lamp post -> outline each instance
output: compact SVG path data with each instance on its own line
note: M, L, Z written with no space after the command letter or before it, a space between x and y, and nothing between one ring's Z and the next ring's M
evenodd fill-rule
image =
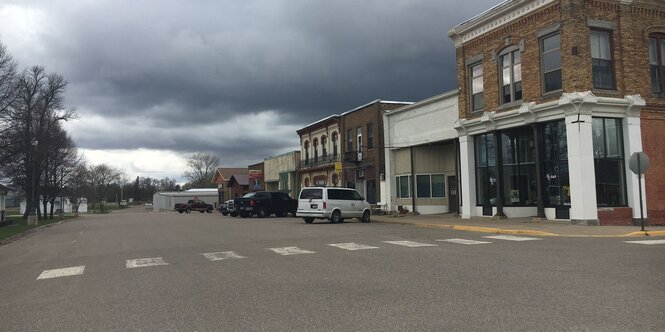
M38 204L36 201L36 188L35 190L36 182L36 161L35 161L37 153L38 141L34 139L31 143L32 151L31 150L32 156L32 179L31 194L31 198L33 206L28 216L27 223L29 225L38 225L38 221L37 210Z

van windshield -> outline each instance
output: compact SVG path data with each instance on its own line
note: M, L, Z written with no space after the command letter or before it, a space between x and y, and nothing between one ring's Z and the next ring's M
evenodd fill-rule
M322 189L303 189L300 195L300 199L322 199Z

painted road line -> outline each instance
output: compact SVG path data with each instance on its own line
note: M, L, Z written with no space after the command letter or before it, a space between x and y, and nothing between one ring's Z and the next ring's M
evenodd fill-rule
M267 248L267 250L270 250L278 254L283 255L291 255L304 254L308 254L315 253L314 251L310 251L301 249L297 247L283 247L279 248Z
M228 252L224 252L204 253L201 255L205 256L208 260L212 261L215 261L233 259L239 259L246 258L246 257L238 255L233 251L226 251Z
M327 244L330 246L336 247L347 250L357 250L374 249L378 249L379 247L372 246L354 243L352 242L350 243L343 243Z
M481 244L487 244L492 243L492 242L463 239L457 238L453 238L451 239L444 239L436 240L436 241L453 243L460 244L468 245Z
M484 236L484 238L488 238L495 239L513 241L526 241L541 240L541 238L523 237L514 236L508 235L497 235L493 236Z
M399 245L401 246L412 247L426 247L439 246L436 244L432 244L415 242L411 241L382 241L382 242Z
M153 258L145 258L129 260L126 260L126 268L131 268L146 267L150 266L169 265L169 264L164 261L162 257L157 257Z
M54 278L71 276L80 275L84 273L85 265L81 266L64 268L48 270L43 271L37 278L37 280Z
M665 244L665 240L643 240L639 241L623 241L626 243L643 244L648 245L652 245Z

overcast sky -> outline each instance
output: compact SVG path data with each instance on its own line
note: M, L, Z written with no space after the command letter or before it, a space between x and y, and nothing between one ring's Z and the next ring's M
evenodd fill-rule
M500 2L496 0L382 0L311 0L206 0L186 1L148 0L106 1L0 0L0 39L23 68L33 65L44 65L48 71L62 74L69 82L66 104L76 109L81 117L65 126L91 164L105 163L122 169L130 176L171 177L182 181L186 157L198 151L215 153L220 158L222 167L243 167L298 148L297 128L334 113L341 113L376 99L403 101L417 101L456 88L454 47L447 35L448 30Z

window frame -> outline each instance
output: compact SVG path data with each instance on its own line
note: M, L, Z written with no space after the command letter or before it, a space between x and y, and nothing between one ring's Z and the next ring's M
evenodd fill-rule
M617 90L616 77L616 72L614 54L614 46L613 41L614 31L610 29L606 29L594 27L591 27L589 33L590 53L591 57L592 85L593 89L602 90ZM598 33L607 34L608 45L607 45L610 59L594 58L593 55L592 36L594 33ZM607 62L610 69L611 80L610 85L596 85L596 75L594 69L594 62Z
M322 136L321 139L322 157L323 158L327 158L328 151L327 150L327 136Z
M517 45L512 45L505 48L499 53L497 55L498 73L499 95L499 106L510 105L521 102L523 99L523 89L521 69L522 49ZM504 101L504 90L503 73L507 68L509 71L509 76L510 80L509 84L510 92L510 101ZM519 74L520 80L515 82L515 67L519 64ZM510 62L508 66L504 66L503 60L505 56L510 56ZM517 98L517 84L520 83L520 99ZM516 63L514 59L517 52L519 55L519 62Z
M396 198L400 198L404 199L411 198L411 175L409 174L406 174L402 175L397 175L395 176L396 182ZM404 196L401 190L401 178L406 178L407 182L407 192L406 196Z
M353 133L353 128L351 128L347 130L347 150L348 152L352 152L353 150L353 142L354 138Z
M371 122L370 121L367 125L367 149L373 149L374 147L374 142L373 127L373 123Z
M557 93L563 91L563 78L562 76L563 72L562 68L561 49L561 34L559 30L546 34L539 38L540 50L540 59L541 81L541 91L542 95L552 94ZM545 55L554 53L555 52L559 53L558 61L559 59L559 65L558 69L551 70L546 72L544 67L545 61ZM546 74L555 72L558 70L559 72L559 81L560 85L558 89L550 90L548 91L546 88ZM555 36L559 36L559 43L557 48L545 51L545 40L546 40Z
M337 132L333 132L332 136L333 148L333 157L337 157L338 153L338 145L337 143L338 139L338 135L339 136Z
M602 151L597 149L597 139L592 143L594 147L594 170L596 174L596 203L599 208L606 207L623 207L628 206L627 194L625 162L623 119L619 118L593 117L592 120L597 123L602 120ZM599 202L599 185L618 184L621 191L620 204L610 204L610 202ZM616 183L612 183L608 182L607 178L601 175L601 178L605 178L605 181L599 181L599 167L605 167L611 163L615 163L619 170L619 175L621 179ZM617 154L610 154L610 150L608 146L610 136L608 136L608 122L614 122L616 131L615 141ZM592 123L592 135L596 134Z
M665 32L655 32L650 34L649 35L648 40L649 64L649 68L651 83L651 90L654 95L663 97L665 94ZM657 90L654 86L653 70L652 66L654 66L651 62L651 40L655 40L656 64L656 73L660 76L656 78L656 81L659 85Z
M482 60L471 63L467 66L469 73L469 83L468 81L469 89L469 104L471 113L478 113L484 111L484 71L483 64ZM480 79L482 83L481 85L481 89L478 93L474 93L473 88L473 83L475 79ZM477 106L474 98L477 94L481 96L481 101L479 107L475 107ZM473 71L475 67L480 68L480 74L474 77L474 71Z
M417 173L416 176L416 183L415 181L416 186L415 191L416 189L416 198L429 199L442 199L447 197L446 192L446 174L442 173ZM442 196L434 196L434 189L432 179L435 176L443 176L443 187ZM420 188L418 178L424 176L428 177L428 196L421 196L419 192Z

